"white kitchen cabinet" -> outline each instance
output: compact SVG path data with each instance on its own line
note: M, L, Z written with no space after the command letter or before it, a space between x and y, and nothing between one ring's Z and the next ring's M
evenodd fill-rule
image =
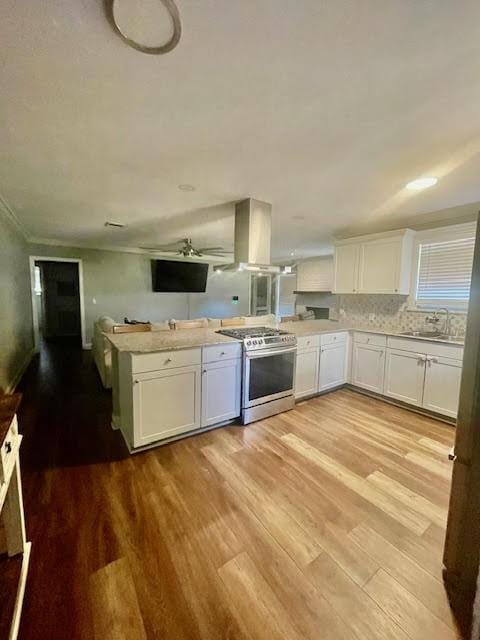
M240 413L241 383L241 358L206 363L202 370L202 389L201 426L204 427L223 422L238 417Z
M338 294L356 293L358 285L358 268L359 246L356 244L347 244L343 245L339 245L335 247L334 264L334 286L333 291Z
M347 371L348 359L347 340L340 342L336 342L322 346L320 350L320 356L319 379L318 391L321 392L341 385L347 383Z
M407 229L401 231L382 233L337 242L335 249L335 280L334 289L335 293L405 294L409 294L414 232Z
M423 401L423 407L429 410L436 412L455 418L457 415L459 400L462 369L462 361L439 357L429 356L427 358L425 373L425 381Z
M412 405L421 406L423 401L423 391L424 385L426 356L420 353L391 349L387 349L385 372L384 395L394 398L398 400Z
M318 389L319 350L319 347L310 347L312 348L303 349L297 352L296 360L295 381L295 399L298 399L316 394Z
M134 374L132 383L133 425L133 446L138 447L196 429L200 428L201 408L201 365L196 365Z
M366 389L373 392L383 394L384 382L385 347L367 343L354 342L353 346L352 361L352 384Z
M297 268L297 275L296 290L300 292L317 292L332 291L333 285L333 256L329 255L307 260L298 263Z

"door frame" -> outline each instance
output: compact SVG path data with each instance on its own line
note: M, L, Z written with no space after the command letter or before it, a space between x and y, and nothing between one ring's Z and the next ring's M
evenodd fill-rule
M80 309L81 336L82 346L83 349L90 349L91 345L87 343L86 336L85 310L84 297L83 264L82 259L44 256L29 256L31 293L32 314L33 318L34 346L35 352L39 352L40 342L39 320L37 312L35 285L35 262L40 261L57 262L76 263L78 266Z

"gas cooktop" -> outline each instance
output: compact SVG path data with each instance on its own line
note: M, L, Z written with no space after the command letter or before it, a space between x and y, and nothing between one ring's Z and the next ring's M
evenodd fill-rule
M283 346L288 347L296 344L296 337L288 332L268 327L245 327L241 328L224 329L217 331L217 333L243 341L245 349L249 351L265 348Z

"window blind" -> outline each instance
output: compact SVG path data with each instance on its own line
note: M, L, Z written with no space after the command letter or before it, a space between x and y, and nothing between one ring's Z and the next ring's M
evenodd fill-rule
M475 240L475 228L472 224L472 230L467 237L443 241L429 242L420 244L419 262L416 297L417 304L432 305L461 306L467 304L469 299L472 268Z

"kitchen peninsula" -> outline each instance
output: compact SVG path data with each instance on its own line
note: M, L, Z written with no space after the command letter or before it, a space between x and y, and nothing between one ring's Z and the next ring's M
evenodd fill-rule
M130 452L167 442L235 421L240 415L242 384L242 345L240 341L220 334L214 329L204 328L159 332L107 335L113 347L113 407L112 426L121 430ZM361 391L448 419L456 418L463 353L462 341L435 335L403 335L393 328L388 331L324 320L313 320L280 324L281 329L297 336L294 399L304 399L348 384Z

